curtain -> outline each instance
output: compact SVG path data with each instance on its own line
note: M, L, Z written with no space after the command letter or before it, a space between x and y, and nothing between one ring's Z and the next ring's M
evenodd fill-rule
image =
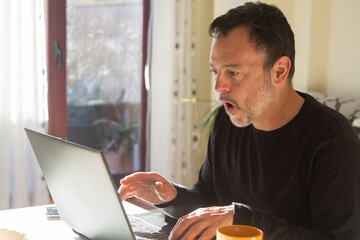
M196 151L198 148L198 139L192 134L196 128L196 106L183 100L196 98L196 80L194 76L194 71L192 68L195 49L194 38L194 34L192 30L192 11L194 11L191 0L184 1L176 1L175 6L176 11L175 14L175 39L173 64L174 64L172 101L171 132L172 157L171 158L173 162L171 170L172 177L178 182L184 185L189 186L193 185L198 175L198 171L196 161Z
M44 6L41 0L11 0L11 1L0 1L0 99L0 209L16 208L49 203L49 195L43 178L24 131L24 127L44 132L44 125L47 119L45 61Z
M197 122L196 105L183 100L196 98L196 80L194 76L193 64L195 55L195 51L194 36L192 24L192 11L195 11L192 0L157 0L153 2L152 18L151 61L150 68L151 120L150 143L150 170L158 172L162 174L171 181L191 187L197 179L199 167L204 159L199 159L198 154L200 150L198 146L198 140L193 134Z

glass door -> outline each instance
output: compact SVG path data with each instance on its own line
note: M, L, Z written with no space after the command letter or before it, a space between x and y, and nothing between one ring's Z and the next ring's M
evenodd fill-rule
M67 136L69 140L104 152L111 170L114 174L141 170L140 149L139 151L142 121L142 90L141 86L142 76L143 6L143 0L67 0L66 7L66 68Z

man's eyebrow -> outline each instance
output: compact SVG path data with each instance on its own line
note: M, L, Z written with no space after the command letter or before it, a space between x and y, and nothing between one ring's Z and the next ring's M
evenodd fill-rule
M227 64L220 66L223 68L230 68L239 67L242 65L238 64ZM210 62L209 63L210 67L214 67Z

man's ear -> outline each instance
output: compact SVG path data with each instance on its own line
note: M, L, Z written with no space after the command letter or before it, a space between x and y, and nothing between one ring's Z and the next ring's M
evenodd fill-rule
M282 56L275 62L272 69L273 71L273 79L275 84L281 84L286 81L291 67L291 61L288 57L284 56Z

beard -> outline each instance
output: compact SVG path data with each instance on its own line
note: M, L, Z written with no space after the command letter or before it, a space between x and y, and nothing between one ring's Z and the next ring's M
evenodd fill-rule
M224 93L220 94L219 99L224 100L232 104L237 111L233 114L231 114L227 111L226 111L229 116L232 123L237 127L246 127L253 123L263 112L264 110L272 100L273 87L271 85L271 80L268 75L264 80L264 84L248 95L241 106L237 101Z

